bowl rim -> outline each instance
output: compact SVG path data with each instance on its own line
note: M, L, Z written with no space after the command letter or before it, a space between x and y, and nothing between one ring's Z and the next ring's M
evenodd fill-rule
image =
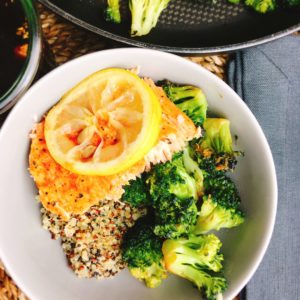
M8 90L2 95L0 95L0 114L6 111L12 107L20 98L28 88L34 79L37 72L40 63L42 50L42 38L40 22L36 6L34 2L29 0L20 0L24 13L28 23L29 36L29 40L28 55L17 78Z
M267 163L270 168L270 172L271 176L270 180L272 188L270 191L270 209L271 213L263 242L258 247L255 261L248 269L246 273L232 292L232 297L235 297L244 287L255 273L265 254L271 239L274 228L277 208L278 193L277 180L275 166L271 150L263 131L255 117L244 101L241 98L230 86L218 77L203 67L174 54L163 52L156 50L130 47L128 48L118 48L99 51L81 56L58 67L39 79L25 94L30 94L43 82L56 76L56 73L63 72L63 70L74 64L75 65L82 60L82 61L87 60L94 56L96 57L102 54L110 53L111 54L123 52L134 52L138 53L159 55L162 59L165 57L171 57L176 62L184 62L187 66L187 67L196 69L200 68L202 73L209 79L213 81L223 89L227 89L236 100L241 105L242 109L246 110L249 117L253 123L263 145L266 155ZM37 299L34 295L30 288L23 284L22 278L20 278L8 262L9 260L3 252L0 244L0 257L8 272L25 294L32 299ZM14 107L9 114L0 130L0 141L10 123L14 121L14 114L18 112L19 108L23 104L22 98Z

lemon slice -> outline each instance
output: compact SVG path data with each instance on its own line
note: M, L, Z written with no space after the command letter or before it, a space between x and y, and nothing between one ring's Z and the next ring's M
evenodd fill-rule
M111 68L96 72L82 81L63 96L59 102L49 111L45 121L45 136L48 149L51 155L58 164L74 173L85 175L110 175L118 173L127 169L143 158L156 143L159 135L162 112L158 98L147 84L138 76L127 70L115 68Z

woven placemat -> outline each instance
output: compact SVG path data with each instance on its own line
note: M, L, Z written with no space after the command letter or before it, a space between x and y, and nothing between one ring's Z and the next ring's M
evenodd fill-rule
M45 59L50 67L54 67L62 64L76 57L92 52L104 49L120 47L123 45L86 31L70 23L47 9L41 5L38 6L46 48L46 55ZM15 284L5 270L0 260L0 300L26 300L28 299L20 289ZM185 57L188 59L204 67L224 80L225 75L224 68L228 59L228 55L215 55L213 56L191 57Z

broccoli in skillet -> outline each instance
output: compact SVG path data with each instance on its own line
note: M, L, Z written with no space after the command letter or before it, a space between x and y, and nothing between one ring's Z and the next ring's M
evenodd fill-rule
M298 5L300 5L300 0L285 0L281 1L273 0L245 0L245 4L253 9L258 12L263 14L266 13L273 11L278 8L283 7L290 7ZM240 0L227 0L231 3L236 4L240 3Z
M170 0L129 0L129 6L131 13L132 18L131 27L131 36L142 36L148 34L151 30L151 29L155 27L158 21L159 17L162 12L167 6Z
M245 0L245 4L250 7L254 9L256 11L260 13L266 13L275 10L278 6L276 0Z
M226 280L220 271L222 268L223 255L219 253L220 248L222 244L218 238L215 235L212 234L208 235L200 235L198 236L190 235L186 238L180 238L176 240L168 240L164 241L162 249L166 268L169 272L189 280L196 285L206 299L216 299L217 295L223 292L227 286Z
M132 275L139 280L144 281L147 287L154 288L160 285L163 279L167 278L167 274L164 265L162 251L162 240L153 233L153 225L151 216L147 216L138 220L134 226L135 227L130 228L123 238L122 247L122 255L124 260L128 265L128 267Z
M198 184L202 185L202 181L193 178L187 171L184 166L183 153L177 153L171 161L164 164L160 164L155 166L148 175L147 182L150 190L150 194L153 200L153 206L155 214L155 226L154 231L158 236L166 238L175 238L190 231L191 226L195 224L197 212L196 202L198 198Z
M263 14L268 12L273 11L277 8L278 8L278 5L276 0L245 0L245 4L253 9L258 12ZM240 0L228 0L229 2L233 4L237 4L240 3Z
M109 21L116 23L120 23L121 22L120 5L120 0L107 0L106 16L106 20Z
M204 94L200 88L194 86L186 85L180 86L166 80L158 82L158 84L163 87L164 90L169 99L194 122L194 125L201 126L206 118L207 106L207 102L206 98Z
M284 0L283 3L284 6L293 6L300 5L300 0Z

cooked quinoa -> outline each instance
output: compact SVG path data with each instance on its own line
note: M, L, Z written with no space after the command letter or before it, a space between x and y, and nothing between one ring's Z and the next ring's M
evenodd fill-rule
M49 230L53 239L61 238L62 246L70 266L79 277L84 277L88 278L95 277L99 279L116 275L120 270L124 269L125 265L122 259L120 247L123 235L129 227L133 226L136 220L146 213L145 209L139 209L131 208L130 205L117 201L107 200L98 205L92 207L84 214L72 216L68 221L63 221L60 217L48 211L44 208L41 209L43 228Z

